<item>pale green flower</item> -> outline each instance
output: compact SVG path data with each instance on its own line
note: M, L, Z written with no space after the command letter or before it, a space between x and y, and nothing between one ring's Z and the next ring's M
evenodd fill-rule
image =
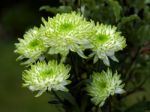
M23 86L27 87L32 91L38 91L38 94L35 96L40 96L41 94L47 90L50 91L53 89L55 90L68 91L68 90L65 86L69 84L71 82L68 79L70 75L69 76L70 67L66 66L65 65L61 63L59 64L55 61L51 61L47 64L44 62L39 62L35 65L31 65L31 69L27 70L26 69L23 73L23 78L24 82Z
M95 105L103 106L103 103L104 105L106 99L111 95L114 95L116 92L116 94L120 94L124 93L123 86L124 88L124 84L122 84L122 81L120 79L120 74L119 76L117 72L114 74L112 74L112 71L108 69L107 72L104 71L100 73L93 73L92 77L92 81L90 85L88 85L87 90L89 94L92 98L93 103L95 103Z
M78 13L72 12L73 13L68 13L58 14L54 17L52 18L48 18L48 21L47 21L43 19L44 26L41 26L41 30L42 29L47 32L45 34L49 41L48 42L48 43L50 47L49 53L52 54L56 54L60 53L61 55L65 56L70 52L68 51L77 52L81 57L85 58L84 53L83 55L83 50L90 47L89 45L90 45L88 40L87 37L88 37L91 30L94 26L95 25L91 22L86 21L85 18Z
M90 38L91 42L91 43L93 46L92 51L94 52L90 55L93 56L94 54L94 63L97 62L98 59L102 59L104 63L104 64L109 66L109 61L108 57L115 61L118 61L114 54L118 51L124 49L122 48L126 47L126 41L124 37L123 36L122 37L120 32L116 31L117 28L114 25L113 27L109 25L99 24L97 24L95 28L95 32L92 33L94 33L92 37Z
M14 44L16 45L16 49L15 52L21 55L20 56L18 59L20 60L24 58L30 59L25 63L35 62L33 61L37 60L47 49L46 45L42 38L43 35L42 34L38 28L34 27L34 28L29 30L24 34L24 38L22 39L19 38L18 41L19 39L19 43Z

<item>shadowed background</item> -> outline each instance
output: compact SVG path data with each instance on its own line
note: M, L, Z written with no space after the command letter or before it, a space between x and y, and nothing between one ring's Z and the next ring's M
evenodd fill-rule
M44 5L48 5L57 6L57 0L6 0L2 0L0 4L0 56L0 112L40 112L42 111L47 112L51 112L55 111L54 106L50 106L47 102L48 102L50 96L45 94L38 98L35 98L33 94L27 89L22 87L22 78L21 74L24 67L20 66L19 62L16 62L17 55L13 52L15 48L14 43L16 43L19 36L21 39L25 31L34 26L34 25L39 26L41 22L41 16L44 16L51 15L44 12L40 12L39 10L40 6Z

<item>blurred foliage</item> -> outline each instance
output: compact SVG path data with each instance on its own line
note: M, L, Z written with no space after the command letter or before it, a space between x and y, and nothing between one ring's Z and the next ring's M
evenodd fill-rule
M12 35L18 35L19 37L19 33L21 36L21 32L22 33L30 27L36 24L37 25L40 21L40 19L36 17L40 16L37 14L32 10L31 9L30 7L25 4L19 4L13 7L11 7L11 10L4 10L6 11L2 14L1 21L3 24L3 25L8 32L12 33ZM13 33L18 33L16 34Z
M117 63L112 63L113 67L111 68L119 70L120 73L122 73L122 79L123 77L125 84L126 82L126 90L127 90L126 94L125 94L121 96L117 96L113 99L118 99L113 101L112 102L112 111L116 112L145 112L146 110L150 110L150 106L149 99L150 101L148 94L145 94L147 89L144 87L145 83L149 81L150 69L150 0L60 0L60 6L56 7L52 7L47 5L40 8L40 10L42 10L50 12L54 14L59 13L70 12L73 10L80 12L88 19L90 20L91 19L97 22L114 25L118 27L118 30L120 30L127 40L127 47L124 51L117 54L118 58L119 56L120 63L116 64ZM132 96L133 103L130 103L129 99ZM79 105L80 103L82 109L82 101L77 101ZM101 65L101 61L96 64ZM82 95L78 98L80 98L83 100ZM90 112L95 112L94 110L90 110ZM143 101L142 97L146 97ZM88 108L83 111L86 111L90 108ZM135 95L139 93L141 93L139 95ZM141 100L137 100L137 98L139 99ZM107 108L109 107L105 107L103 108ZM83 66L85 65L80 65ZM103 68L102 66L101 69ZM127 102L125 103L122 102Z
M55 106L44 102L52 96L48 95L45 95L40 98L34 98L33 96L29 91L22 88L22 83L21 78L22 76L20 75L23 68L24 67L19 67L15 60L16 56L13 52L14 48L13 42L11 43L0 42L0 49L1 53L0 60L0 77L1 75L0 82L0 112L32 112L37 111L35 112L48 111L56 111Z
M124 112L145 112L145 110L150 110L150 102L148 101L142 101L144 102L140 102L132 106L128 109Z

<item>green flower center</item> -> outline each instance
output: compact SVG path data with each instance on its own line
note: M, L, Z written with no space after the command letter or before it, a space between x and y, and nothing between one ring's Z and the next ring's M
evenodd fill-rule
M108 40L108 36L103 34L100 34L96 36L96 39L99 40L97 41L102 43L107 41Z
M65 31L72 30L73 29L73 25L70 23L65 23L60 25L60 30Z
M43 71L41 76L44 78L47 77L51 76L53 73L54 72L50 69L46 70Z
M106 82L102 82L98 85L103 89L105 89L107 87L107 83Z
M40 41L38 40L32 40L34 41L30 42L29 47L34 48L35 48L35 47L40 45Z

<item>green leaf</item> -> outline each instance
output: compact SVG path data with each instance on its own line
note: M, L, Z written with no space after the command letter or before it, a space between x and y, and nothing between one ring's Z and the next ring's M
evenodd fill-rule
M141 26L138 30L138 38L144 41L146 41L150 39L150 25L145 25Z
M71 112L80 112L80 110L77 103L76 102L74 98L71 94L72 93L60 91L57 91L58 96L60 96L62 100L67 101L69 104L67 104L68 108L72 108L70 109L74 111ZM69 105L70 103L72 105Z
M146 5L147 4L150 3L150 0L145 0Z
M135 14L133 15L131 15L127 17L122 17L121 21L118 25L119 28L123 25L134 20L139 19L139 17Z
M43 11L43 10L48 12L57 13L57 8L48 6L47 5L45 6L40 7L40 9L38 10L42 11Z
M109 0L109 3L113 10L113 12L116 18L116 22L117 21L120 19L120 15L122 10L122 8L118 2L118 1L113 0Z
M146 110L150 110L150 101L145 101L143 102L139 102L128 108L125 112L145 112Z
M40 9L40 11L44 10L45 11L55 13L53 14L60 13L71 12L72 10L71 6L60 6L57 8L58 7L53 7L45 5L45 6L40 7L39 11Z

